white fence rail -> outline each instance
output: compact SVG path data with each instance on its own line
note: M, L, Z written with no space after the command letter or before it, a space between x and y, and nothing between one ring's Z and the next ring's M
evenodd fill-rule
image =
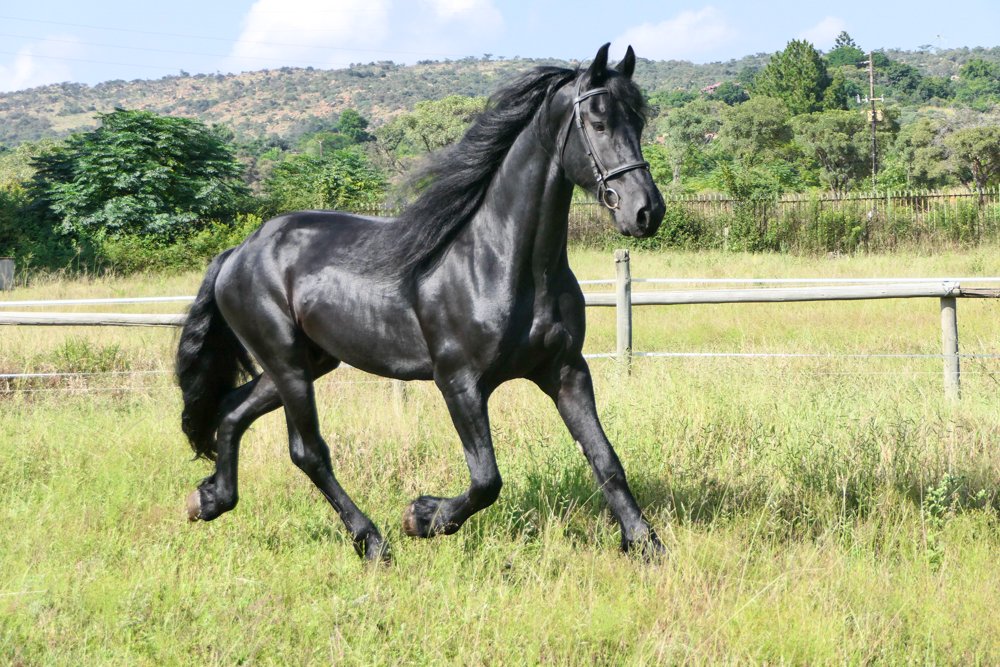
M960 363L957 321L957 298L999 298L1000 289L979 287L964 288L961 283L1000 283L1000 278L990 277L903 279L632 279L628 250L615 251L616 279L581 281L583 285L614 284L614 292L588 292L584 294L587 307L616 307L616 353L591 355L597 357L615 357L627 365L634 356L678 356L673 353L635 353L632 347L632 308L636 306L741 303L774 303L911 298L939 298L942 333L942 352L945 393L951 400L960 398ZM5 311L10 308L158 303L191 303L193 296L155 297L18 301L0 301L0 325L91 326L145 326L176 327L183 325L185 314L54 313ZM817 285L810 287L800 287L632 291L632 283L675 284L738 284ZM760 356L690 353L685 356Z

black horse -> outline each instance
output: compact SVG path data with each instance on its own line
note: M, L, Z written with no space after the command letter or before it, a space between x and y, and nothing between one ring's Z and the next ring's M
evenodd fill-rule
M573 438L579 442L621 530L621 547L654 554L664 549L630 492L623 469L597 418L590 372L581 352L585 333L585 300L567 261L568 214L574 183L594 193L610 211L620 233L641 238L654 234L662 219L665 206L639 150L644 108L642 94L631 81L636 59L631 47L617 68L608 68L606 44L586 71L541 66L499 91L461 141L432 166L430 184L398 220L387 220L329 211L294 212L267 221L239 247L223 252L211 263L181 334L175 369L184 400L182 427L197 455L216 460L216 469L187 499L189 519L211 520L236 506L238 444L254 419L284 406L293 462L306 473L340 515L361 557L388 559L388 545L376 527L337 483L318 423L313 381L343 362L373 374L404 380L434 380L444 397L463 446L471 477L469 489L457 497L420 496L405 509L402 526L407 535L425 537L454 533L472 515L495 502L501 489L487 412L487 399L502 382L528 377L553 399Z

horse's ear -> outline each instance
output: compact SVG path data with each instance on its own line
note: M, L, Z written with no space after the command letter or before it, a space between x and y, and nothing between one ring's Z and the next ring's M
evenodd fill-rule
M594 59L586 73L588 79L592 85L598 85L605 80L607 76L608 54L610 43L605 43L598 51Z
M636 57L633 49L630 44L622 61L615 68L626 78L631 80L636 64Z

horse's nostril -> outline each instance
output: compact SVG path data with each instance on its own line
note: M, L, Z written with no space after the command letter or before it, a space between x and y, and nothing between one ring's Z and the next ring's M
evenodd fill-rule
M636 222L638 229L645 231L650 226L651 218L651 212L649 207L645 206L638 211Z

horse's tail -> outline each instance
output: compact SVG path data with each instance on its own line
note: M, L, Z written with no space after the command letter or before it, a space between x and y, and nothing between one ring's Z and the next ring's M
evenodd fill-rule
M223 317L216 304L214 290L217 278L226 258L234 249L229 249L217 256L210 264L196 298L189 311L181 332L176 358L175 370L176 378L181 390L184 404L181 420L182 428L197 456L214 460L216 455L215 433L219 422L219 411L225 395L235 388L242 372L253 374L253 364L249 354Z

